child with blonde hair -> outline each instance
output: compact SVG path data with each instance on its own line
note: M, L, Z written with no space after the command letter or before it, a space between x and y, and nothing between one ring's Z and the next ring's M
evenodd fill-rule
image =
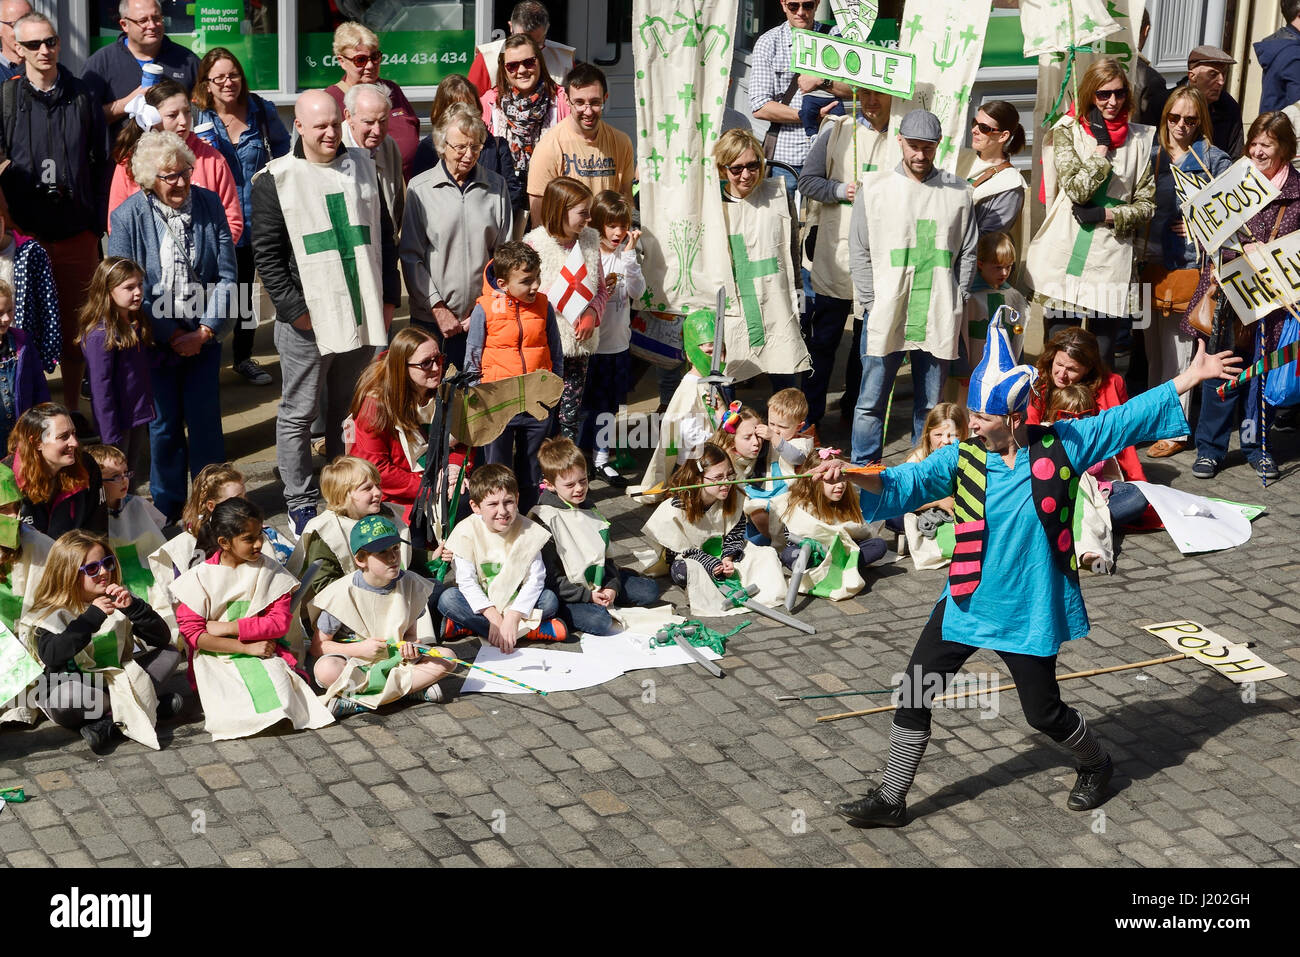
M943 567L950 562L955 545L954 504L952 497L948 496L904 515L902 521L907 549L917 570ZM956 403L944 402L936 405L927 416L920 442L906 462L919 462L948 445L962 441L969 437L969 418L966 406ZM886 524L892 528L897 524L892 519Z
M837 600L851 597L866 587L863 575L866 568L882 559L888 550L885 540L875 535L873 527L864 521L858 497L846 481L831 483L811 478L793 480L786 500L782 517L788 540L780 555L782 563L787 569L793 569L804 545L811 543L811 556L800 581L799 592ZM811 471L819 459L812 457L806 461L803 471Z
M1024 296L1009 282L1017 263L1017 250L1011 237L1006 232L991 232L980 237L977 247L977 273L966 301L961 325L960 356L954 363L950 375L957 388L956 401L964 405L972 369L983 355L990 322L1000 306L1006 305L1020 315L1020 331L1006 329L1015 359L1018 363L1023 343L1023 329L1029 318L1029 308Z
M178 667L181 656L171 645L171 632L158 613L122 586L118 565L106 537L82 530L71 530L60 537L49 551L44 575L24 619L28 649L44 665L48 681L41 708L57 724L78 731L94 753L103 754L119 727L126 736L154 750L159 750L155 721L176 714L183 704L179 694L160 695L159 688ZM137 640L151 650L134 659ZM100 675L108 692L106 701L102 686L89 680L91 675Z

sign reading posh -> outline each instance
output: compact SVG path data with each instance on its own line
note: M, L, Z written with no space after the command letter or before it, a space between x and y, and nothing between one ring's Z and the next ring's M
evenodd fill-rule
M1212 254L1217 251L1241 228L1279 195L1279 190L1244 156L1180 206L1188 227L1206 252ZM1268 236L1255 237L1256 241L1266 241Z
M872 89L908 100L914 93L915 71L915 57L911 54L795 28L792 32L793 44L790 69L794 72L813 75L856 86Z

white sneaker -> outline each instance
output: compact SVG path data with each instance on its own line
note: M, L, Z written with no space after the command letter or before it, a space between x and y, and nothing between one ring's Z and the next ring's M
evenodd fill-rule
M249 358L238 363L233 368L236 373L253 385L264 386L272 384L273 378L256 360Z

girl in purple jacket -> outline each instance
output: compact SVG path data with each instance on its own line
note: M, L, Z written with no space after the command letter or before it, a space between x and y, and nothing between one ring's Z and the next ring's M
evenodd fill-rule
M129 471L144 476L149 445L148 424L156 417L150 375L151 330L141 310L145 277L143 270L129 258L109 256L99 264L90 285L87 299L78 316L78 337L87 365L94 417L103 443L116 446L126 454Z
M33 406L50 400L50 395L41 365L41 358L37 349L28 339L24 331L14 326L15 304L14 290L8 282L0 280L0 448L7 448L8 436L19 416Z

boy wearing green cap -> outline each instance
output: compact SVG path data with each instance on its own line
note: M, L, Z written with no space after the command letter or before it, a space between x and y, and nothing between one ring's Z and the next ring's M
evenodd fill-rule
M356 522L348 538L356 571L327 585L311 602L320 611L310 653L314 659L313 673L336 720L401 699L436 702L445 700L438 681L453 671L455 666L416 650L414 643L433 645L436 636L427 605L434 586L428 581L401 568L401 537L395 523L385 515L370 515Z

